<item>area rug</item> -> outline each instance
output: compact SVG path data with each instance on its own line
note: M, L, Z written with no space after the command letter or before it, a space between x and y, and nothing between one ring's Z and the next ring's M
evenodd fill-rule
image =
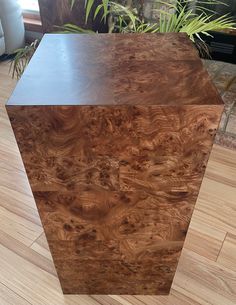
M223 100L225 104L225 107L217 134L215 139L215 143L220 145L231 149L236 150L236 65L228 63L218 61L208 60L204 60L203 62L215 85L221 95Z

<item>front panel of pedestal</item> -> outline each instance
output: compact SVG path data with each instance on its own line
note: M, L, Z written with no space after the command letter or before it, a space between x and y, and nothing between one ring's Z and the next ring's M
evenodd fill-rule
M53 258L64 293L83 294L168 294L170 289L205 169L223 106L157 106L12 106L7 108L40 215Z

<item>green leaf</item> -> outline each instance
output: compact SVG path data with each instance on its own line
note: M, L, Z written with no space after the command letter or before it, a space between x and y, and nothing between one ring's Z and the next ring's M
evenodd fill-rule
M86 22L87 23L89 15L91 11L92 7L94 3L94 0L87 0L86 3L86 14L85 18Z
M54 26L60 30L56 33L70 33L87 34L94 34L95 32L91 30L85 29L82 28L78 26L73 24L68 23L66 24L65 24L61 26Z
M70 9L72 10L77 0L70 0Z
M14 78L15 76L18 80L20 78L29 62L33 55L38 45L38 40L35 40L34 42L29 45L28 45L23 48L18 49L13 52L13 54L15 54L14 58L11 61L10 68L10 72L12 72L12 77Z

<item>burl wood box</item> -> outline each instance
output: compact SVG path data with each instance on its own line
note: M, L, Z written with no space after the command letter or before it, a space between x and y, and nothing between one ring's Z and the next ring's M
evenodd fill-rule
M172 283L206 166L223 108L223 104L191 42L184 33L176 34L149 34L45 35L39 47L6 106L38 209L64 294L168 294Z

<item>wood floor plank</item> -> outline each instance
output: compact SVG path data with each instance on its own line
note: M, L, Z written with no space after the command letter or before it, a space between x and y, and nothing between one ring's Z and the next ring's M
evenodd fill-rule
M234 187L236 187L236 173L235 169L236 165L235 151L230 150L219 146L217 146L217 149L213 149L207 166L205 177L214 181L218 182Z
M194 217L200 219L207 224L216 228L221 231L229 232L236 235L236 223L235 221L236 217L235 200L235 196L236 192L234 187L215 181L205 177L196 206L195 205ZM221 169L219 166L219 172Z
M119 301L113 298L111 297L113 296L105 295L94 295L91 297L99 303L99 304L104 305L124 305L124 303L122 303Z
M0 148L1 160L1 164L7 164L12 168L14 168L14 170L25 171L22 160L21 159L19 155L18 147L13 148L16 145L15 140L11 134L11 133L8 134L6 140L5 138L1 136L1 131L0 134ZM0 130L2 127L0 123L0 125ZM9 165L9 160L11 160L11 162Z
M124 296L114 295L109 296L111 297L112 301L114 300L118 302L120 303L118 304L125 305L135 305L133 304L137 305L138 301L137 299L133 299L132 301L128 299L123 297Z
M63 303L59 303L61 304L66 305L101 305L101 303L97 302L92 296L86 295L67 295L64 297Z
M190 297L188 297L179 292L174 289L172 289L171 296L170 294L169 298L162 297L162 299L163 305L173 305L171 304L178 305L183 305L181 304L188 305L199 305L201 304L195 301Z
M213 226L208 224L201 219L194 216L195 212L193 215L193 220L190 225L186 239L184 244L185 248L190 250L203 256L214 261L216 261L222 246L222 244L227 233L218 229Z
M218 264L225 267L229 268L230 270L234 270L236 273L236 235L235 235L228 233L226 237L219 255L217 261Z
M55 269L51 256L47 257L44 256L30 247L25 246L22 242L20 242L13 238L9 235L5 233L0 230L0 244L6 248L10 250L19 256L43 270L57 277Z
M38 240L37 238L30 247L32 249L49 260L52 261L52 257L49 249L45 234L43 233L39 236Z
M224 304L231 305L235 305L236 301L236 297L235 293L236 289L236 280L235 273L228 269L224 269L220 266L210 260L203 257L191 251L185 249L182 253L181 261L178 267L178 272L175 279L173 287L175 290L183 294L197 302L203 305L220 305Z
M1 222L0 230L4 232L18 241L19 241L24 244L24 245L29 246L41 235L43 231L42 227L31 222L15 214L0 206L0 224Z
M23 194L16 191L3 186L0 186L0 206L13 213L21 217L26 219L39 226L41 226L41 222L39 218L38 212L33 198L31 195Z
M68 305L83 304L82 302L79 302L79 297L77 304L70 298L66 299L62 293L60 287L58 279L54 276L46 272L39 268L35 265L22 258L12 251L1 245L0 246L0 280L5 286L10 287L16 293L27 300L27 301L33 305L53 305L64 304Z
M17 171L9 165L3 164L1 164L0 167L1 172L0 179L0 186L3 186L10 189L26 195L30 195L31 191L28 180L24 171Z
M122 295L121 298L122 296L123 300L127 301L131 304L134 305L145 305L145 303L143 301L138 299L137 296L127 295ZM124 305L124 302L122 302L122 305Z
M141 296L139 295L134 297L138 299L137 300L141 301L143 304L148 305L162 305L162 303L161 296L156 296L158 297L152 296Z
M2 101L2 103L6 101L10 96L17 82L16 79L12 79L11 75L9 72L9 62L5 61L4 61L0 63L0 80L2 84L0 87L1 92L0 97L0 104Z
M141 305L145 304L146 305L191 305L199 305L201 304L197 302L192 300L192 299L180 293L173 289L172 288L171 293L169 296L135 296L140 302L141 300L143 304L140 304L137 305Z
M3 305L31 305L30 303L23 298L16 294L10 289L1 283L0 284L0 304Z

